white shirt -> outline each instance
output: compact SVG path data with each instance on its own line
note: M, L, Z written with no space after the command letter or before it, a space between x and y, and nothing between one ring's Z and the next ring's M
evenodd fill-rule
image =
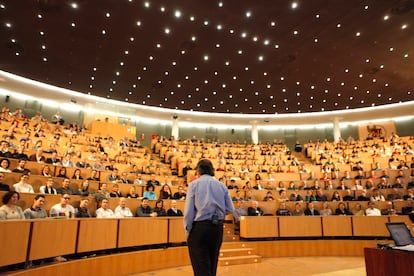
M96 212L97 218L111 218L115 217L115 216L114 212L110 209L109 208L107 209L106 210L101 207L102 208L97 209Z
M68 204L64 207L62 207L61 203L59 203L52 206L52 208L50 210L50 216L54 216L70 218L74 217L75 211L74 207L72 205Z
M133 213L131 211L128 207L124 207L118 206L115 209L115 217L120 218L122 218L133 217Z
M21 193L34 193L34 189L33 188L30 184L26 183L22 183L20 182L13 185L15 191Z
M379 209L375 208L367 208L365 211L366 216L381 216L381 211Z

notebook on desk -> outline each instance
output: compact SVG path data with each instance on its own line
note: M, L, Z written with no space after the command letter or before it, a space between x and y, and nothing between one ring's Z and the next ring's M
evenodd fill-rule
M391 236L395 243L395 246L391 248L395 249L409 251L413 251L414 253L414 239L411 235L410 231L404 222L392 222L390 223L386 223L386 226L391 235Z

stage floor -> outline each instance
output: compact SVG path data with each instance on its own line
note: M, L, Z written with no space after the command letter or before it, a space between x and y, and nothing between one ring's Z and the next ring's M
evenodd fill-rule
M294 257L272 258L263 258L261 263L253 264L226 266L228 267L218 267L218 271L217 276L226 276L231 275L244 276L259 275L263 276L270 275L282 275L286 276L290 275L294 276L301 275L301 276L308 275L345 276L351 275L354 276L362 276L366 275L364 257L323 257ZM189 276L193 275L191 266L183 266L179 267L148 272L145 273L133 274L133 276L142 276L146 275L157 276L179 276Z

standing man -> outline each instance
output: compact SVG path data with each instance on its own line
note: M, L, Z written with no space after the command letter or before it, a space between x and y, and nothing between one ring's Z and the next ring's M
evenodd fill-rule
M190 183L187 193L187 198L185 204L185 208L184 223L191 262L195 276L205 275L212 276L216 274L219 252L222 243L223 231L223 221L226 215L233 212L233 204L226 186L214 178L214 169L210 160L206 159L201 159L198 163L196 169L199 178Z

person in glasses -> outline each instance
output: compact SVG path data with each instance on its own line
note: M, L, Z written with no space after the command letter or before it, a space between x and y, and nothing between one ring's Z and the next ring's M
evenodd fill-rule
M75 210L73 206L69 204L70 198L71 200L70 194L65 193L61 196L60 203L54 205L50 210L50 215L51 217L70 218L74 218L75 216Z

